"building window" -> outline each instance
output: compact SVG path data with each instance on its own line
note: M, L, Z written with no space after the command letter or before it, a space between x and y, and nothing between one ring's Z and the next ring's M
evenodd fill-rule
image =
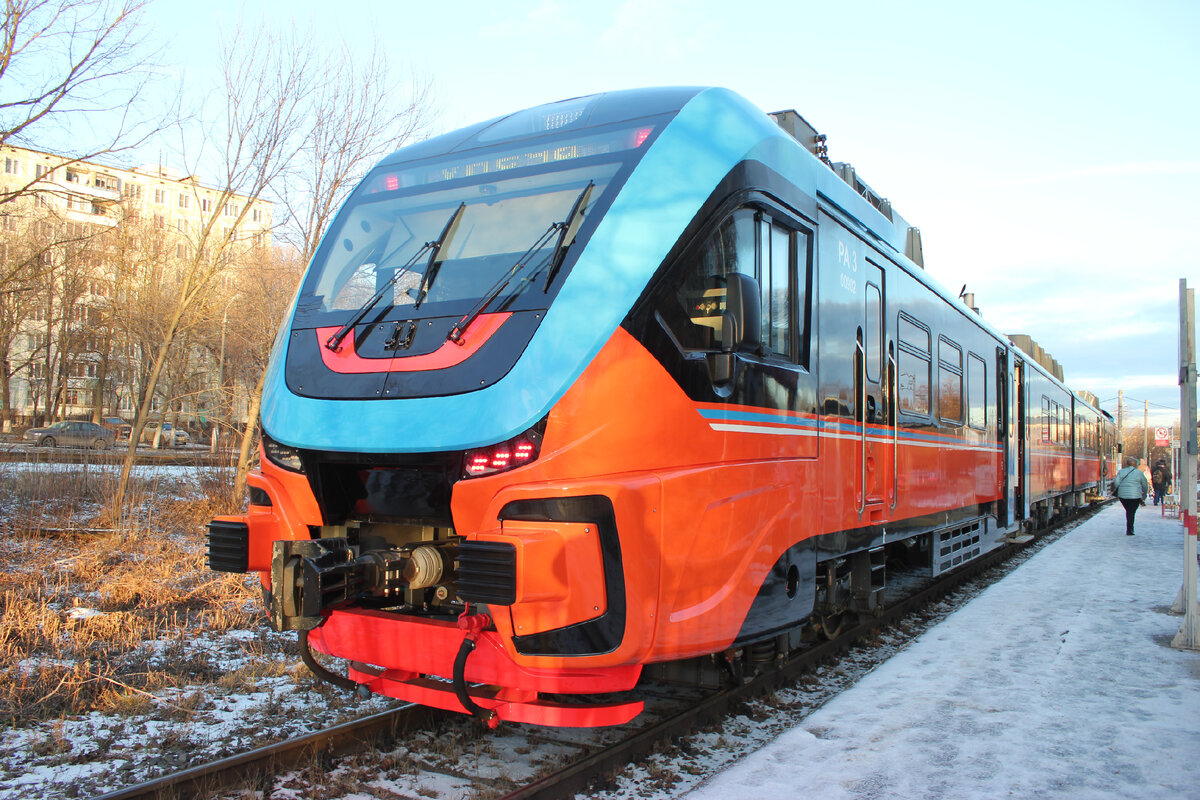
M238 213L238 208L236 204L231 202L227 202L224 206L224 212L225 216L236 216Z
M19 162L17 159L5 157L5 174L15 175L19 174Z
M40 179L42 176L47 175L51 171L49 167L41 164L35 164L35 177Z
M178 204L179 208L184 209L190 208L190 196L185 193L181 192L178 197Z
M124 187L124 195L129 198L134 199L139 199L142 195L142 187L140 184L126 183Z
M258 208L254 208L252 212L252 221L257 222L262 221L262 211Z
M163 215L159 214L154 214L154 227L157 229L161 229L165 228L165 219Z
M156 188L154 191L154 202L157 204L164 204L166 201L167 193L165 189L161 188Z
M66 170L66 181L72 183L80 183L80 178L78 173L72 170Z
M212 207L211 199L207 198L202 198L200 202L201 202L201 208L202 212L210 212Z

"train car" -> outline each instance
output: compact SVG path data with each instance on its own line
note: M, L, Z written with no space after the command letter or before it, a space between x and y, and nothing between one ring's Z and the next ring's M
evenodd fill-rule
M573 726L620 724L643 707L633 691L647 666L658 675L746 673L815 633L877 608L886 589L888 557L905 556L936 575L986 553L1072 486L1072 393L923 272L918 234L847 165L828 162L821 137L792 112L770 117L722 89L656 89L594 95L534 108L413 145L381 161L345 203L315 255L276 342L263 389L261 467L251 475L248 512L209 524L212 568L260 573L273 627L299 631L306 659L319 674L341 684L488 718ZM334 675L310 657L310 648L348 661L348 677Z
M1102 451L1102 424L1103 412L1098 408L1094 397L1087 396L1082 392L1076 392L1073 397L1074 415L1074 471L1073 488L1077 505L1082 505L1088 495L1101 497L1104 493L1103 477L1105 473L1105 457Z

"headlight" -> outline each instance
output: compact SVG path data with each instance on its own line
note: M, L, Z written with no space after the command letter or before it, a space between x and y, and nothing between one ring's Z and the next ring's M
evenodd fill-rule
M284 445L273 440L264 433L262 437L262 444L264 453L273 464L287 470L302 473L304 469L300 453L297 449Z

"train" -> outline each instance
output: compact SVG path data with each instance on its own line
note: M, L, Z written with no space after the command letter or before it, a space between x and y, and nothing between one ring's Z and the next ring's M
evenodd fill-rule
M246 513L215 518L208 526L208 560L214 571L259 574L270 625L298 635L305 661L320 677L347 688L501 721L576 727L622 725L644 710L639 687L652 679L715 685L765 669L792 649L879 609L888 591L889 563L934 576L960 567L1101 495L1116 466L1115 425L1093 396L1067 387L1059 365L1029 338L1007 336L924 272L921 235L847 163L830 162L824 137L793 111L768 115L732 91L718 88L659 88L602 93L535 107L413 144L381 160L353 191L323 237L281 326L264 380L259 467L250 474Z

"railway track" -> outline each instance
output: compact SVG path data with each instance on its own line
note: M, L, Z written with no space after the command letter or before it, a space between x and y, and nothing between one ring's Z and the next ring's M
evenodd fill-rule
M125 446L119 446L106 450L91 450L83 448L38 448L12 447L0 450L0 462L9 463L95 465L121 465L126 453ZM237 455L226 452L214 454L202 449L155 450L147 448L138 448L137 463L141 465L177 465L215 467L236 465Z
M743 684L679 700L686 692L647 703L649 722L594 733L576 732L581 737L567 742L567 748L578 751L561 765L513 790L510 782L490 780L496 795L508 800L536 800L569 796L583 791L676 740L734 713L749 701L787 686L824 664L834 660L880 629L891 626L1013 557L1035 542L1046 542L1061 534L1065 523L1083 520L1100 507L1095 504L1068 519L1055 524L1026 541L1010 544L935 580L888 606L877 616L848 629L835 638L814 644L788 657L778 668L746 680ZM159 800L163 798L207 798L236 787L270 788L275 775L310 764L322 763L388 746L410 734L447 721L470 721L461 715L409 705L196 767L99 796L94 800ZM487 736L479 725L479 736Z

